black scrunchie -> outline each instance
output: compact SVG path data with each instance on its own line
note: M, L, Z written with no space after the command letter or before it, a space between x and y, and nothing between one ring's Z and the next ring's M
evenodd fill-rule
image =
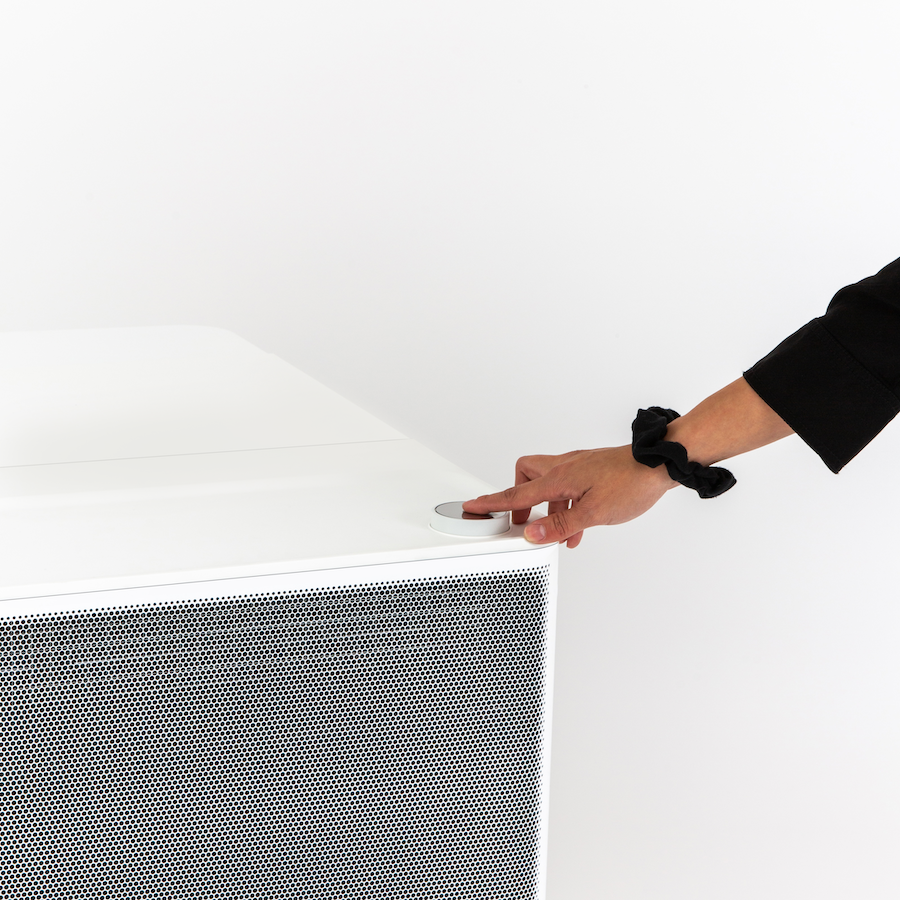
M665 463L669 476L685 486L697 491L700 497L705 499L718 496L735 485L736 479L729 470L719 467L705 467L696 462L690 462L685 447L676 442L664 440L668 423L681 416L673 410L656 407L639 410L632 426L633 437L632 450L635 461L654 468Z

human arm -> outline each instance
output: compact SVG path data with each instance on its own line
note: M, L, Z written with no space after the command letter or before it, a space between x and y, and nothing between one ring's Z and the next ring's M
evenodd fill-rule
M556 456L526 456L516 463L516 486L498 493L484 496L464 503L465 510L475 513L512 509L514 524L527 522L532 506L548 500L548 516L529 524L524 536L535 543L564 542L572 549L579 544L585 528L595 525L624 523L646 512L670 489L679 485L668 476L665 467L650 468L635 461L629 446L572 452ZM692 410L669 425L665 438L685 445L690 460L709 465L757 448L791 434L792 430L741 377L708 398Z
M795 432L837 473L900 412L900 262L899 258L873 275L836 293L825 314L799 329L738 379L668 426L666 438L685 445L689 460L706 465L746 452ZM626 522L651 508L668 489L676 486L662 467L653 470L634 462L629 446L548 456L523 457L516 465L516 487L463 504L470 513L513 509L513 522L524 524L535 504L549 500L548 518L530 524L525 536L538 542L567 541L569 547L578 546L585 526Z

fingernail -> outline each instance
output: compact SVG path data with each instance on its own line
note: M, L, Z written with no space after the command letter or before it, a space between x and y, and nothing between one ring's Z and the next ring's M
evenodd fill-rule
M546 532L544 526L540 524L534 524L526 527L524 534L525 538L531 542L537 543L543 541L546 535Z

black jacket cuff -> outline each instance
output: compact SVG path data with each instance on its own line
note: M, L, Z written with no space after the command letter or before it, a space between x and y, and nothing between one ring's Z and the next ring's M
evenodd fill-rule
M743 375L751 387L821 458L835 474L873 439L900 411L900 398L872 374L831 335L820 319L814 319L783 342Z

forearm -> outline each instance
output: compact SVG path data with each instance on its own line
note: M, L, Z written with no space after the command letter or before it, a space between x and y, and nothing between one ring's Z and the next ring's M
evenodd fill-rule
M514 524L525 524L534 505L548 501L548 516L528 524L524 537L538 544L550 541L568 542L569 548L578 546L585 528L601 524L611 525L629 521L642 514L679 483L670 478L664 466L649 467L635 461L630 444L619 447L580 451L554 456L539 455L519 458L516 467L516 486L464 502L464 510L477 514L511 509ZM792 430L741 378L709 397L688 413L668 425L666 438L684 444L690 460L706 465L749 451L791 434Z
M758 396L743 378L739 378L702 402L688 413L672 422L667 429L666 439L679 442L688 450L688 458L703 465L710 465L760 447L792 434L793 430Z

